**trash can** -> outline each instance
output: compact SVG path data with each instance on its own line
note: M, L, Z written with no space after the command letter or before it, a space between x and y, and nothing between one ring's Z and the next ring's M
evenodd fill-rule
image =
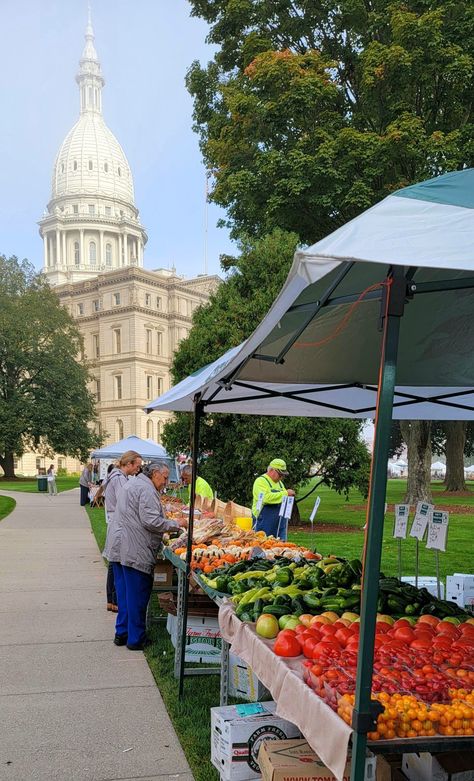
M45 475L41 475L37 477L37 488L39 492L47 492L47 476Z

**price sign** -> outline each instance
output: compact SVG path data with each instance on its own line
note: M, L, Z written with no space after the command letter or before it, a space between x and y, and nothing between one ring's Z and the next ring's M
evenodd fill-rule
M294 502L294 496L287 496L286 498L286 502L284 510L284 512L282 512L282 517L283 517L288 520L291 518L292 511Z
M424 535L433 511L435 505L421 502L417 503L415 517L410 532L410 536L422 541Z
M286 514L286 510L287 502L289 497L288 496L284 496L280 506L279 515L279 517L284 518L286 517L285 512Z
M314 506L309 519L311 523L313 522L319 507L321 500L321 499L319 495L316 499Z
M434 511L428 525L428 535L426 547L431 549L445 551L446 549L446 543L449 520L449 512Z
M404 504L396 504L395 507L395 520L393 533L393 537L399 539L405 539L407 534L408 520L410 509L410 505Z
M258 496L258 497L256 505L256 517L257 515L257 518L261 511L263 503L264 493L260 492Z

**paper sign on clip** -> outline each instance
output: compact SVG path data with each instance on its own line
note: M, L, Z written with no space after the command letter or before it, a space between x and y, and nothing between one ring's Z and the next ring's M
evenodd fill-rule
M286 502L284 511L281 516L288 520L291 518L292 511L294 502L294 498L293 496L289 496L287 497L286 498Z
M405 539L407 534L408 520L410 509L410 505L404 504L395 504L395 520L393 533L393 537L399 539Z
M319 495L316 499L313 509L309 518L310 522L313 522L319 507L321 500L320 496Z
M415 517L410 532L410 536L422 540L424 535L433 511L434 505L422 502L418 502L416 509Z
M449 520L449 512L434 511L428 525L428 535L426 547L430 549L445 551L446 549L446 543Z

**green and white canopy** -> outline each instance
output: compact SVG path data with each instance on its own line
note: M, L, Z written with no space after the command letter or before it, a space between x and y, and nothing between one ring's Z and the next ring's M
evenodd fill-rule
M407 302L402 316L393 417L400 419L472 419L474 415L474 168L444 175L396 192L308 249L297 252L286 283L265 318L248 340L182 382L147 407L148 412L157 409L191 411L197 393L208 411L254 414L367 418L374 416L381 344L380 321L385 279L394 265L403 267L407 283Z

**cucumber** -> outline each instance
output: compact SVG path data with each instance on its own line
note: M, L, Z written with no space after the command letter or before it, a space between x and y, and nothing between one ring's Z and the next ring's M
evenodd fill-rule
M288 615L288 605L273 604L265 605L262 612L266 614L270 614L278 618L284 615Z

